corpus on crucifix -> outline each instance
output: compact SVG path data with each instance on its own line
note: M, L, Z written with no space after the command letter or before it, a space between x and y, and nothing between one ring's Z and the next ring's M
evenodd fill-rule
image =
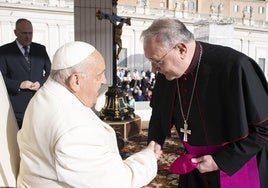
M119 60L119 55L122 49L122 42L121 38L122 32L122 28L124 24L131 25L130 18L124 18L120 17L115 14L114 13L110 15L105 13L102 13L99 9L96 14L96 16L99 20L106 19L110 21L111 24L112 22L113 28L113 65L116 66L116 61ZM115 78L116 74L116 69L115 67L112 69L115 69L113 73ZM115 47L118 46L118 48Z
M117 60L119 59L119 55L122 48L122 42L121 38L122 32L122 28L124 23L128 25L131 25L130 18L124 18L120 17L115 14L110 15L105 13L103 13L99 10L96 14L97 18L101 20L103 19L107 19L112 23L114 31L114 42L117 46L118 44L118 49L116 54L116 58ZM119 22L118 24L116 23Z

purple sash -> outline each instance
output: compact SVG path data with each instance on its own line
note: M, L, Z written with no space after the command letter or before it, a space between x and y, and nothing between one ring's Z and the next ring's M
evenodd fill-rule
M220 170L220 178L221 188L260 188L260 183L258 170L257 165L256 157L254 156L240 169L234 174L231 176L228 175L224 172ZM192 146L187 143L183 142L183 144L187 150L192 156L196 155L197 156L207 155L212 154L221 148L223 147L221 146Z

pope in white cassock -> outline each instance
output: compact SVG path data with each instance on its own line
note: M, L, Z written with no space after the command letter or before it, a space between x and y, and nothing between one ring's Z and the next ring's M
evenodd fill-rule
M103 58L99 52L92 46L83 42L70 42L58 49L53 58L52 69L49 79L34 96L31 100L26 111L22 127L18 133L17 138L19 146L21 160L19 173L17 181L17 188L23 188L27 187L34 188L61 188L65 187L86 188L104 188L108 187L121 188L136 188L141 187L147 184L156 176L157 170L157 160L162 153L160 146L153 141L143 150L131 156L123 161L118 150L115 132L109 125L100 120L91 109L97 99L98 93L101 85L106 83L105 72L105 63Z
M0 187L16 187L16 179L18 171L19 163L20 160L19 155L19 151L16 138L17 133L19 129L17 123L13 109L9 99L8 93L6 88L4 80L0 70L0 98L1 102L0 113L0 146L1 150L0 159Z

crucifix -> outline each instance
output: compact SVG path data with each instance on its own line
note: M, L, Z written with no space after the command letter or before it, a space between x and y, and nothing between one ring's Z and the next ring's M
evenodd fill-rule
M113 12L111 15L109 14L104 13L99 10L98 10L96 14L96 16L99 20L106 19L110 21L110 22L113 26L113 85L117 85L117 74L116 76L117 68L117 60L119 60L119 55L122 49L122 42L121 38L122 32L122 28L124 24L131 25L130 18L125 18L118 16ZM116 2L117 1L113 2L113 7L115 6L116 8ZM118 21L118 25L117 23ZM118 49L117 47L118 45Z
M131 107L127 104L124 93L121 87L121 86L118 85L117 80L117 60L119 59L119 55L122 48L122 42L121 38L122 32L122 28L124 24L131 25L130 22L130 18L123 18L119 16L116 15L116 11L117 0L113 0L112 3L113 7L112 14L108 14L104 13L99 10L96 13L96 17L100 20L105 19L109 20L113 27L113 33L112 37L113 41L113 63L112 61L113 69L113 85L108 88L108 90L105 95L106 95L106 99L104 107L103 107L99 113L100 118L104 120L111 120L115 121L119 120L123 120L127 117L134 118L135 114L134 113L134 108Z
M188 141L187 136L188 133L190 135L191 134L191 130L188 130L188 126L187 121L184 121L184 128L180 128L180 132L184 134L183 137L183 141L186 142Z

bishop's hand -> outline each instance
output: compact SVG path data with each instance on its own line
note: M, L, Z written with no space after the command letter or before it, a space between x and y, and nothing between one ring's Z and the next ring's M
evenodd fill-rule
M199 171L201 173L211 172L214 171L219 170L219 168L217 164L215 162L211 155L204 155L204 156L197 158L193 158L190 160L194 163L198 163L197 167L196 167Z

